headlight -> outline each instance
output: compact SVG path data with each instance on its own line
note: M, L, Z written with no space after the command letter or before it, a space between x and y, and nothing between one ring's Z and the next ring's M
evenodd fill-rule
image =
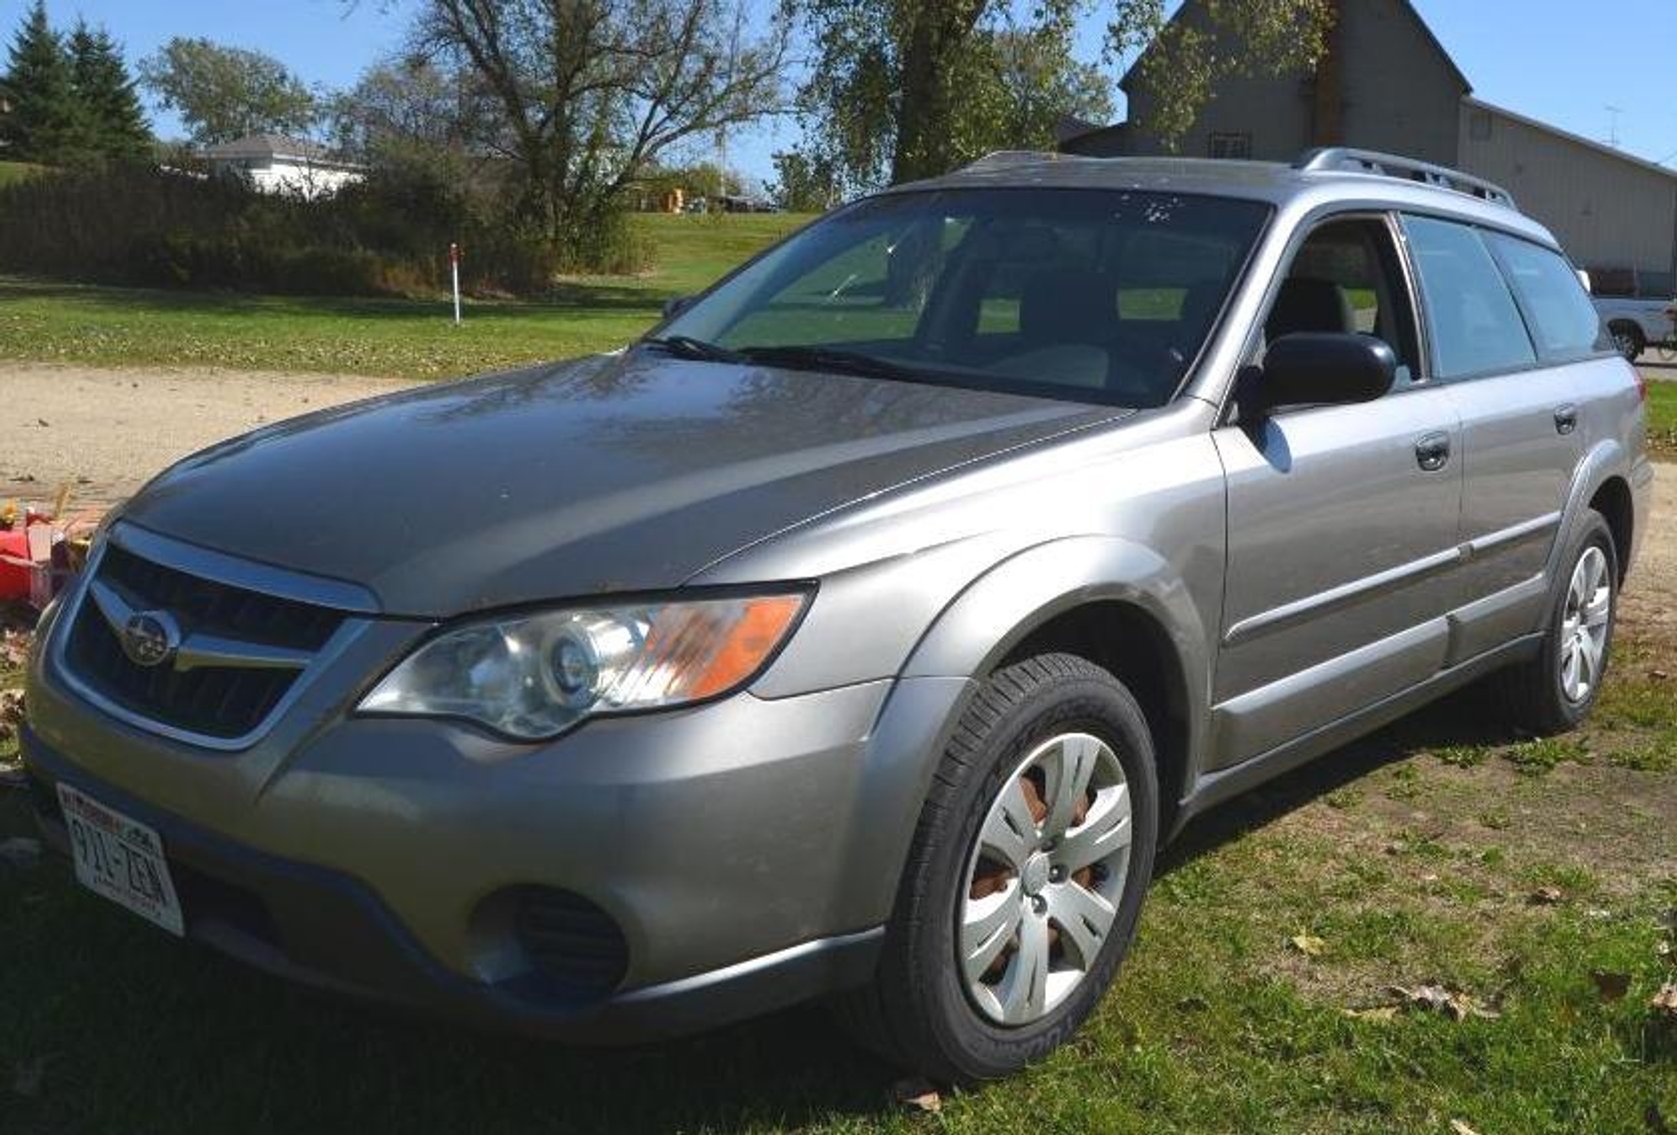
M735 691L762 669L793 628L808 596L802 593L559 610L484 620L450 630L424 644L389 673L359 704L361 713L466 718L518 739L548 739L588 716L677 706Z

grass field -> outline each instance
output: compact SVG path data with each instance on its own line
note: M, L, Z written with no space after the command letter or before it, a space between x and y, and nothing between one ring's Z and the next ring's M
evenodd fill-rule
M168 938L76 887L61 864L0 874L0 1129L11 1135L70 1132L172 1133L389 1131L498 1133L659 1131L841 1135L934 1132L1453 1132L1452 1120L1484 1134L1624 1135L1677 1129L1677 1023L1661 1023L1647 1003L1662 982L1677 979L1677 888L1670 831L1677 816L1677 704L1660 667L1672 648L1626 636L1595 724L1564 740L1522 741L1487 728L1470 693L1318 762L1198 822L1166 856L1132 958L1090 1025L1071 1047L1014 1081L946 1099L935 1117L893 1103L893 1072L850 1047L813 1008L685 1042L618 1052L574 1051L402 1020L300 991ZM1463 991L1468 1017L1399 1008L1393 988L1435 983ZM22 800L0 794L0 837L28 829Z
M1668 460L1677 458L1677 382L1666 381L1649 383L1649 449Z
M34 176L44 168L31 163L22 162L0 161L0 186Z
M198 365L421 378L448 377L607 349L632 339L658 318L664 300L700 289L765 245L809 219L798 215L770 215L642 216L635 218L657 251L657 268L643 277L570 280L544 302L470 302L463 327L453 326L446 302L398 300L255 296L80 286L0 278L0 357L104 365Z

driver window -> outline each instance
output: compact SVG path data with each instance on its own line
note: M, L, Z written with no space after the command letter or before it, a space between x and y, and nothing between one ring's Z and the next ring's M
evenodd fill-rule
M1390 229L1383 221L1370 218L1329 221L1311 232L1298 252L1283 281L1264 326L1265 345L1287 334L1302 332L1347 332L1375 336L1391 346L1399 360L1398 377L1400 387L1420 373L1416 365L1418 355L1414 321Z

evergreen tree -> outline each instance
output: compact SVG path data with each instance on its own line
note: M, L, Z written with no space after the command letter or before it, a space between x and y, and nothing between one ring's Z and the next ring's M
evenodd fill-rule
M0 150L10 160L56 162L83 140L84 128L69 61L59 37L50 28L43 0L37 0L13 39L6 73L0 81L0 99L8 108L0 118Z
M136 92L136 82L129 74L119 47L104 29L93 30L83 21L79 21L69 40L69 54L74 88L90 127L91 143L99 155L113 159L130 159L144 156L151 142L151 135Z

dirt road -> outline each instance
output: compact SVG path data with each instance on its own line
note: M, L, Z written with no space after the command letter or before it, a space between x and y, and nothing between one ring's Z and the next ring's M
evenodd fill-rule
M0 503L13 498L49 502L64 483L73 485L76 500L95 505L122 499L162 467L206 445L274 420L400 388L403 382L354 376L236 372L211 369L99 369L52 364L0 362Z

